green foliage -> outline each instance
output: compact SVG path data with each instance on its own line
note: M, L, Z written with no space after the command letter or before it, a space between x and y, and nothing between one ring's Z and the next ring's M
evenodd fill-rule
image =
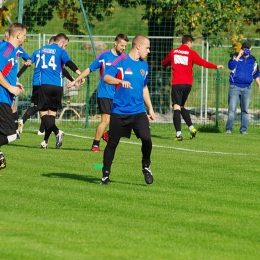
M109 0L101 1L90 0L82 2L91 26L94 26L95 21L103 21L105 17L114 15L117 5L127 8L136 8L139 6L144 6L142 19L150 21L155 21L159 26L163 21L165 26L170 28L170 23L174 24L168 35L177 35L198 33L206 38L212 35L218 35L222 32L236 34L241 34L242 30L246 25L258 25L260 19L259 13L260 9L259 2L255 0L241 1L233 0L229 1L223 0L197 0L193 1L185 0L166 0L148 1L144 0L136 1L128 0L124 1L120 0L115 1ZM71 0L59 0L55 1L51 0L39 1L35 0L25 1L23 21L31 31L35 31L35 26L45 26L47 22L57 16L63 21L63 27L73 34L81 34L85 32L81 27L81 19L79 19L80 13L82 12L79 1ZM152 28L150 28L149 36L152 32ZM257 26L256 31L260 30Z

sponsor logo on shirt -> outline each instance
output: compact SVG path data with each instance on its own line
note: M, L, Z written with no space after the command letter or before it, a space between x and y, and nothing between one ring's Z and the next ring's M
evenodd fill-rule
M111 66L111 64L112 64L110 60L106 62L106 65Z
M189 53L189 51L175 50L174 49L174 53L184 54L188 55Z
M128 74L132 75L133 73L130 68L127 68L125 72L125 74Z
M41 52L44 53L51 54L55 54L56 52L56 50L55 49L43 48Z

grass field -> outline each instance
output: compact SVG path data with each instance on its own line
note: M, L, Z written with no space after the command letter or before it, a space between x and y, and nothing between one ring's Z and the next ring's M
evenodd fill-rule
M97 167L102 164L103 153L93 153L89 151L94 134L94 129L84 130L63 129L66 133L62 149L55 149L54 135L50 141L48 150L38 149L42 138L36 132L25 128L22 139L1 148L7 159L7 168L0 171L1 200L0 205L0 259L8 260L25 259L101 259L146 259L163 260L167 259L230 260L259 259L260 245L260 202L259 129L249 129L249 135L240 135L237 128L234 134L212 133L199 131L197 137L193 140L188 139L187 129L183 129L184 140L180 142L173 142L174 133L171 126L163 128L152 124L153 146L151 169L154 175L154 183L146 186L141 170L140 142L133 135L130 140L122 139L118 147L111 174L111 184L107 186L100 186L101 170ZM101 142L101 148L105 149L105 141Z

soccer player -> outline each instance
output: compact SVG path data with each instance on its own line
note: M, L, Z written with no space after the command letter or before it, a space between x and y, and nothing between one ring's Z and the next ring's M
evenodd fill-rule
M111 50L107 50L100 53L92 64L88 68L83 71L81 75L77 77L74 81L67 85L68 88L75 84L78 81L87 76L92 72L96 71L98 68L100 71L100 80L98 85L97 96L98 107L101 115L101 121L97 128L94 140L91 149L92 152L99 152L103 151L99 148L101 137L106 141L108 140L108 132L105 132L110 120L110 112L113 100L115 90L115 86L111 86L103 82L103 77L108 69L116 58L123 53L126 47L128 41L128 37L124 34L118 34L115 39L114 46Z
M17 110L15 106L15 98L12 105L13 116L15 123L17 131L17 139L20 139L20 133L21 125L19 123ZM32 64L29 56L22 47L21 45L19 46L18 46L16 54L17 54L17 57L21 57L25 62L28 65ZM2 40L1 39L0 44L5 42L9 40L9 27L5 32L5 36L4 40Z
M200 57L198 53L191 49L193 45L194 40L192 36L188 35L184 35L182 38L182 45L179 47L170 51L167 56L162 62L162 66L166 67L171 65L172 71L172 104L174 112L173 117L173 123L176 130L176 134L175 141L182 141L183 139L181 133L181 115L189 128L190 134L190 139L194 138L197 132L192 123L190 116L189 111L184 108L184 106L191 90L192 85L193 81L193 65L195 64L207 68L216 69L225 67L222 65L216 65L207 61Z
M46 45L41 48L39 53L40 57L39 65L40 71L40 84L41 86L38 90L38 101L37 108L39 109L41 118L43 123L45 127L45 134L44 139L41 144L41 148L46 149L48 148L48 140L51 132L54 132L56 139L56 148L61 148L64 132L59 130L55 123L55 119L57 112L57 110L62 108L63 83L63 79L62 70L64 64L70 68L73 71L79 75L81 73L77 66L72 62L68 54L65 50L69 40L65 34L61 33L55 36L54 43L50 45ZM80 82L83 83L84 79Z
M9 28L9 40L5 42L0 45L0 147L13 141L16 140L16 127L13 119L13 115L11 107L13 103L14 97L19 95L23 90L22 84L16 82L17 71L18 67L17 54L17 48L25 41L26 37L27 27L20 23L12 23ZM3 153L0 151L0 169L6 168L6 159Z
M150 158L152 149L152 145L149 121L146 112L145 103L149 111L149 119L154 120L155 116L150 97L147 85L148 67L147 62L143 60L150 52L150 42L148 38L142 35L137 35L132 42L132 48L128 55L123 54L114 61L104 77L104 82L111 85L116 85L116 89L112 106L109 128L109 139L105 148L103 158L103 166L102 171L103 175L100 184L110 184L110 179L111 167L115 154L116 149L121 137L125 137L130 138L132 129L133 130L137 138L140 138L142 143L141 149L142 155L142 170L146 183L149 184L153 183L153 176L150 167Z
M32 82L33 89L32 90L31 102L35 104L33 106L28 109L27 109L22 118L18 121L20 129L19 131L21 134L24 125L27 120L38 112L37 103L38 105L38 90L40 86L40 69L39 65L40 57L40 49L39 49L34 52L30 58L31 62L31 64L29 64L29 66L34 63L35 63L35 65ZM70 81L74 80L65 68L63 68L62 71L63 75L69 79ZM42 122L38 131L38 135L44 135L45 133L45 127ZM17 77L19 78L28 67L26 63L20 70L18 73ZM56 36L54 36L50 38L49 43L50 44L54 43L55 37Z

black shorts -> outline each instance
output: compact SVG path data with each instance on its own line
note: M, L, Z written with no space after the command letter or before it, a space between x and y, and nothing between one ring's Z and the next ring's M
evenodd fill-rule
M16 133L16 128L12 111L11 106L5 103L0 103L0 134L7 136L12 135Z
M104 98L97 98L98 109L99 109L100 114L110 114L110 113L112 106L113 101L112 99Z
M184 106L191 90L191 87L193 86L186 84L178 84L176 85L172 85L172 105L174 105L176 104L180 106Z
M40 111L48 111L46 110L56 111L62 108L62 104L63 88L59 86L49 85L45 84L47 85L41 85L38 90L38 102L37 106Z
M149 121L146 113L144 111L143 113L131 115L127 115L111 114L110 120L109 131L109 137L112 138L119 138L123 137L130 138L131 136L131 131L133 130L137 138L141 138L142 139L146 138L147 139L151 138L150 127Z
M31 98L31 102L35 104L33 105L38 105L38 92L39 86L33 86L32 94Z

